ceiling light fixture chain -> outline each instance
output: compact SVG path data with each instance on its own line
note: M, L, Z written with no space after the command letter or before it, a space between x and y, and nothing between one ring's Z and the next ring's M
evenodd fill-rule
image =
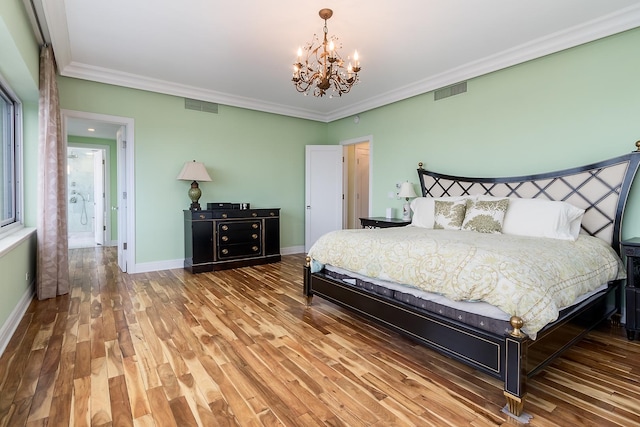
M304 63L302 62L303 52L302 48L298 48L297 60L293 66L293 75L292 80L297 91L307 95L311 92L315 97L323 97L330 88L339 96L350 91L353 85L359 82L359 77L358 73L361 69L357 49L353 56L354 65L350 61L345 70L344 61L338 51L341 47L336 36L328 36L327 20L332 17L333 11L327 8L319 10L319 16L324 20L323 37L322 43L315 33L312 41L304 47L305 54Z

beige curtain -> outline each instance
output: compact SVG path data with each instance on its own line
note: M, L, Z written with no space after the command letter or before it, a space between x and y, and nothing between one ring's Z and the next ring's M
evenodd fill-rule
M41 51L40 64L39 123L40 127L39 144L38 218L37 222L38 250L37 298L42 299L52 298L69 292L66 186L66 141L61 129L61 117L53 52L51 46L44 46Z

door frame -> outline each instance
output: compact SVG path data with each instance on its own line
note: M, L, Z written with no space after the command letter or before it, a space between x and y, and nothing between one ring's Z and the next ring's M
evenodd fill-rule
M372 197L373 175L373 156L374 152L373 147L373 135L368 135L340 141L340 145L343 146L343 152L346 152L346 146L364 143L369 143L369 184L368 193L369 191L368 210L370 214L372 211ZM348 190L345 186L348 185L348 175L350 172L346 163L343 163L343 194L347 194ZM347 203L343 203L343 224L346 224L348 212L347 211Z
M100 114L74 110L61 109L63 134L67 140L67 122L68 118L75 118L124 126L126 145L124 150L125 154L124 166L118 162L117 169L118 177L123 176L125 182L124 186L127 200L127 205L131 207L135 207L134 156L134 119L127 117ZM135 274L135 208L127 209L125 217L125 225L118 221L118 246L123 240L127 244L127 248L125 252L125 258L126 272ZM118 194L118 201L124 195ZM122 233L121 230L127 230Z

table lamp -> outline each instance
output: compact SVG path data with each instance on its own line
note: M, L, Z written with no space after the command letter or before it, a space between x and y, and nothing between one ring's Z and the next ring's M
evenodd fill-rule
M204 163L193 160L192 162L186 162L176 179L181 180L192 181L188 194L192 202L189 209L193 211L201 210L199 199L201 196L201 191L199 188L197 181L213 181L206 170Z
M406 201L403 207L403 214L402 219L406 221L411 220L411 211L410 207L409 198L413 198L418 197L415 191L412 183L408 182L401 183L399 194L398 192L398 197L404 197Z

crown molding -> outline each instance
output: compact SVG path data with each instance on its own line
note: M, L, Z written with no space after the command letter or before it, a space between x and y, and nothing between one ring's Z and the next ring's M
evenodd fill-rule
M453 84L587 43L635 28L640 27L640 4L626 8L581 25L566 29L533 41L424 79L397 89L372 97L360 102L326 113L258 100L128 73L72 62L64 10L54 0L33 0L42 2L44 12L49 30L54 29L50 35L60 75L176 96L192 98L237 107L323 122L330 122L435 90Z
M320 121L325 121L325 117L311 110L303 110L280 104L266 102L260 100L242 97L193 86L122 72L110 69L72 62L64 67L59 67L60 75L70 77L153 92L211 102L231 106L288 116Z
M640 27L640 3L582 25L570 28L533 41L449 70L445 72L365 100L359 103L335 110L326 116L327 122L340 119L432 91L466 80L516 65L626 31Z

